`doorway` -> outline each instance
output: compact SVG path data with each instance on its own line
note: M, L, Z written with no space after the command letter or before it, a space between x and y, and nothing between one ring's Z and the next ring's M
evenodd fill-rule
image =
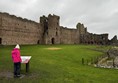
M0 44L2 44L2 38L0 38Z
M40 44L40 40L39 41L38 39L37 44Z
M51 40L53 45L55 43L55 39L53 38Z

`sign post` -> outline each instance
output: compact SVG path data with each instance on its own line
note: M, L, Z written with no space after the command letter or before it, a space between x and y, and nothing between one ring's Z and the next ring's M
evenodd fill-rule
M31 57L32 56L21 56L22 62L20 62L26 64L26 72L29 72L29 64Z

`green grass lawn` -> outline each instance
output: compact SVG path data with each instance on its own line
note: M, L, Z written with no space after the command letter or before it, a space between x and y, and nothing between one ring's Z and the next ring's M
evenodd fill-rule
M82 65L82 58L86 59L87 60L91 60L92 56L93 57L104 55L102 52L98 52L90 49L98 48L100 46L80 45L23 45L25 46L21 46L21 55L27 55L32 56L31 60L30 61L30 72L28 73L25 72L25 64L22 64L22 68L21 73L26 75L25 77L21 79L17 79L11 78L0 77L0 83L118 83L118 70L114 69L110 69L96 68L92 66L84 65ZM0 73L5 72L13 72L13 65L11 57L11 50L16 46L0 46ZM62 48L58 50L50 50L46 48L53 48L51 47ZM108 47L102 47L102 48L106 49Z

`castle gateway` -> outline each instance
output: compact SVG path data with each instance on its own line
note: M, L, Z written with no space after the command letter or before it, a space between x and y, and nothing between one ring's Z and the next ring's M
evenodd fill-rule
M23 44L81 44L79 43L88 44L100 44L105 45L109 43L108 36L108 34L94 34L87 32L87 29L83 24L79 23L77 24L76 29L70 29L62 26L61 27L59 22L60 18L59 16L49 14L48 17L43 16L41 17L40 18L40 22L38 23L30 20L24 19L20 17L17 17L13 15L9 15L8 13L0 13L0 45L6 45Z

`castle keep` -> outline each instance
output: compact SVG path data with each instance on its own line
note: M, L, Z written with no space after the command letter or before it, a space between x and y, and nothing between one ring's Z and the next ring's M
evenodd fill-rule
M13 15L9 15L8 13L0 13L0 44L2 45L6 45L23 44L82 44L80 43L87 44L100 44L104 45L109 44L110 40L108 40L108 34L93 34L88 32L87 29L83 24L79 23L76 25L76 29L70 29L62 26L61 27L59 22L60 18L59 16L49 14L48 17L44 16L40 17L40 22L38 23L30 20L24 19L20 17L17 17ZM117 41L117 38L113 38L116 40L114 41ZM112 40L113 44L114 42L112 38Z

